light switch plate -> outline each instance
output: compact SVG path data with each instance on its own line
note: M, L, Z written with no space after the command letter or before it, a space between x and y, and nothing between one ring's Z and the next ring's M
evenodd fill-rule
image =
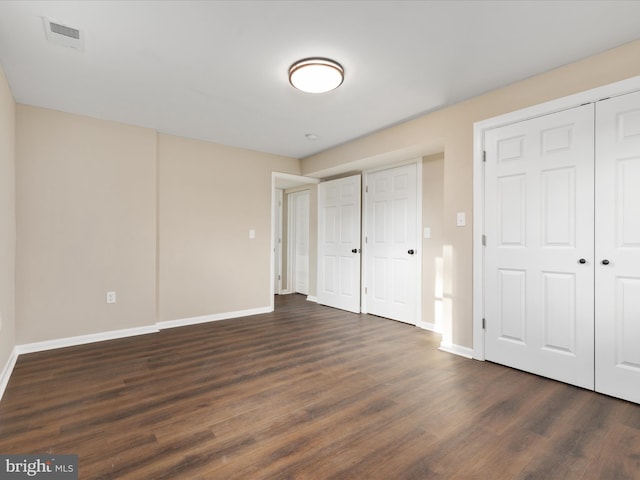
M425 239L427 239L431 238L431 234L430 227L424 227L424 235L423 235Z
M458 212L457 214L456 221L456 225L460 227L462 227L466 225L466 216L464 212Z

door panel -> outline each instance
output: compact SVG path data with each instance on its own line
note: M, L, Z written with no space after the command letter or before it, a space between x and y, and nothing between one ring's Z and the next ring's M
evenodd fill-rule
M576 325L577 321L575 303L576 305L575 275L549 272L543 272L542 310L543 320L543 348L575 355Z
M497 179L498 193L499 217L497 218L500 247L525 247L526 193L526 177L523 173L518 175L509 175Z
M318 189L318 301L322 304L358 313L360 309L360 265L361 185L361 175L356 175L344 178L320 183Z
M596 107L598 132L596 139L596 261L596 391L640 403L640 93L634 93L599 102Z
M303 191L290 194L290 204L293 210L292 215L292 234L293 240L292 245L294 249L293 262L294 266L293 273L293 286L294 292L309 295L309 207L310 195L308 191Z
M576 171L575 167L570 167L542 172L542 195L543 211L542 215L543 247L562 247L575 248L575 240L576 210L575 199Z
M418 246L417 191L417 168L415 164L372 173L367 176L368 191L366 195L367 221L366 268L366 283L367 291L366 302L367 312L373 314L413 324L417 322L417 295L418 255L416 254Z
M274 293L279 295L282 291L282 236L283 214L283 203L284 191L281 189L275 189L274 193L275 197L274 206L274 237L273 241L274 249Z
M485 253L485 314L486 320L485 347L487 359L569 383L592 389L594 381L593 316L593 293L594 243L593 235L594 171L593 133L594 121L593 104L487 131L485 135L486 162L485 167L485 231L487 235Z
M517 343L526 347L526 294L527 290L526 285L526 270L516 270L498 269L498 298L499 302L497 314L498 325L499 329L498 334L501 340Z

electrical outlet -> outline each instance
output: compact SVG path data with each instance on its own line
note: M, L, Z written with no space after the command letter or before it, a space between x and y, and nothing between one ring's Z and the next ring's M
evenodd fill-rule
M250 229L249 232L249 239L255 239L255 236L256 234L254 229Z
M111 304L116 303L116 292L114 291L110 291L106 293L106 302L107 304Z

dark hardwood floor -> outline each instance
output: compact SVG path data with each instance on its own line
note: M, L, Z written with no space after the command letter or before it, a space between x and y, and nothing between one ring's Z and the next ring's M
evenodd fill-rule
M80 479L502 479L640 479L640 406L486 362L468 360L437 350L440 336L393 321L321 307L295 295L277 297L275 313L166 330L155 334L20 356L0 407L0 453L78 453Z

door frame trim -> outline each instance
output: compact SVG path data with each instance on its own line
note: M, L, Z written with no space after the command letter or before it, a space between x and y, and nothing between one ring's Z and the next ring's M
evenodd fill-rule
M361 208L362 212L361 251L361 313L367 313L367 307L365 291L365 282L367 271L366 259L367 251L367 246L365 239L367 228L367 216L368 209L366 203L366 195L365 188L367 184L368 175L382 171L389 170L413 164L417 165L416 166L416 251L417 249L416 259L418 266L416 270L416 294L415 317L412 324L416 326L423 327L422 316L422 248L423 244L422 239L422 191L423 187L422 176L423 157L413 158L413 159L393 164L367 170L362 173L362 201Z
M486 131L492 129L550 114L613 97L627 94L640 90L640 75L631 78L556 99L494 117L474 123L473 134L473 285L473 358L479 360L485 360L485 352L484 331L482 326L484 315L484 252L482 241L484 233L484 166L483 162L484 136Z

